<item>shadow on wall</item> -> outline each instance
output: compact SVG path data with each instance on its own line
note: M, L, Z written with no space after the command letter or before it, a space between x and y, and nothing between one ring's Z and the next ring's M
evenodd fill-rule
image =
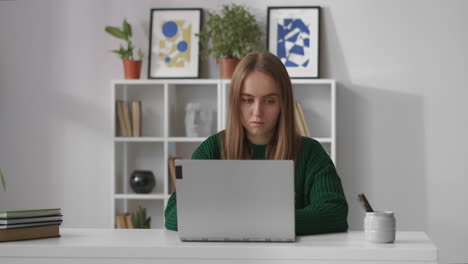
M385 90L378 87L368 87L353 83L338 36L332 13L328 7L323 7L321 19L321 49L320 54L321 78L332 78L337 80L337 168L343 183L349 206L349 215L348 219L350 230L363 230L364 211L356 200L357 194L364 192L375 210L395 210L398 230L426 230L426 195L425 164L426 160L424 143L423 100L420 96Z
M353 85L339 84L338 93L338 126L337 136L338 146L337 157L339 170L350 207L349 216L350 229L362 229L364 213L356 200L357 193L364 192L375 210L392 210L396 214L398 230L417 230L421 231L426 229L426 210L425 153L423 141L423 101L419 96L397 93Z

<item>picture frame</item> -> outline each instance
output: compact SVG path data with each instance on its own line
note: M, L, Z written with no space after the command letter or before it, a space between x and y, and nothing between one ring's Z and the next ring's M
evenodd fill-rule
M199 78L200 74L200 49L199 38L195 35L200 33L202 21L202 14L203 10L200 8L152 8L150 14L150 30L148 60L148 79L155 79L188 78Z
M318 6L283 6L281 7L268 7L267 20L267 50L276 55L284 64L291 78L320 78L319 72L320 38L320 12L321 8Z

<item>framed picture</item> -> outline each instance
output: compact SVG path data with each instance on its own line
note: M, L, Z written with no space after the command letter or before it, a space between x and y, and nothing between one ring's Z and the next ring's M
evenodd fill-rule
M196 8L184 8L164 9L156 8L151 10L150 29L149 55L148 68L148 79L173 78L198 78L200 69L199 64L199 40L196 34L200 32L202 13L202 9Z
M320 12L320 7L314 6L306 6L304 7L268 7L267 30L267 49L272 53L279 57L286 67L291 78L319 78L319 50L320 34L319 30Z

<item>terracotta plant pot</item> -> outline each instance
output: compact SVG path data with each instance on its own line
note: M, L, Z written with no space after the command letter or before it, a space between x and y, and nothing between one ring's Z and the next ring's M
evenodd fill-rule
M140 77L141 67L142 61L140 60L123 60L124 68L125 79L139 79Z
M219 60L220 70L220 74L222 79L231 79L235 69L240 60L236 58L220 58Z

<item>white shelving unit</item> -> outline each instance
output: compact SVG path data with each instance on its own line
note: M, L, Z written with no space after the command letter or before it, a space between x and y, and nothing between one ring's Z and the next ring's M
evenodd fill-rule
M185 127L184 123L185 107L189 102L197 102L211 105L215 112L215 118L212 129L212 134L225 128L230 80L208 79L172 79L168 80L116 80L111 82L112 96L112 118L114 124L113 131L113 163L110 181L113 187L110 196L111 203L109 224L110 228L115 226L115 214L125 212L132 212L140 205L147 208L147 212L152 218L151 228L164 228L164 210L170 195L168 191L169 182L167 161L170 156L179 156L188 159L199 144L205 140L209 135L193 138L185 136ZM295 99L301 103L312 137L319 141L329 153L332 159L336 162L336 85L334 80L324 79L292 79ZM116 137L117 127L115 109L115 100L138 100L142 102L142 137ZM156 186L150 194L135 194L128 183L133 170L151 170L156 176Z

